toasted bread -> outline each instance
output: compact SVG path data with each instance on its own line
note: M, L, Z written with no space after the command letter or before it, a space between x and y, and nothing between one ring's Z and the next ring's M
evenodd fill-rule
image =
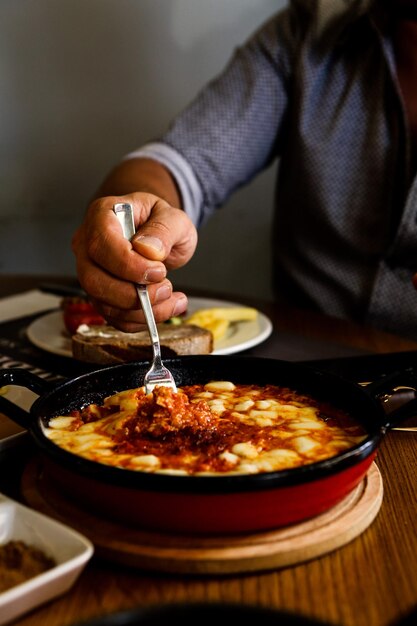
M93 326L81 325L72 337L72 351L74 358L84 362L94 363L102 365L120 363L141 360L150 360L152 356L152 347L148 331L144 330L136 333L125 333L107 325L103 326ZM186 324L175 325L162 323L157 325L160 340L162 357L171 357L179 355L194 355L209 354L213 349L213 336L211 332L197 326Z

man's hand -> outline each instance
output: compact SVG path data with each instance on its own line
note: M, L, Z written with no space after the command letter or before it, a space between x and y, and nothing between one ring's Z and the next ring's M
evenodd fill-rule
M89 206L84 221L73 237L72 247L76 257L78 277L81 285L89 295L98 309L110 324L127 332L134 332L143 327L144 319L133 282L149 284L149 292L156 320L160 322L186 311L187 299L183 293L173 292L171 282L166 278L167 270L181 267L191 259L197 244L197 233L193 224L183 211L173 207L156 195L143 192L136 192L122 196L109 196L97 199ZM119 222L113 211L114 203L128 202L134 208L136 233L131 242L124 238Z

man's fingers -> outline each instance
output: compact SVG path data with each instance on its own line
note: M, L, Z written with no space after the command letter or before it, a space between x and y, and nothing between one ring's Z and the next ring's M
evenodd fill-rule
M93 262L113 274L128 280L147 283L160 281L166 276L166 270L182 266L193 256L197 243L197 232L191 221L182 210L174 208L151 194L135 193L129 196L119 197L108 197L94 202L90 207L84 225L84 243L87 254ZM113 212L113 205L119 201L130 201L134 208L137 233L130 242L124 239L120 224Z
M160 282L166 275L166 268L161 261L149 259L135 252L130 242L124 238L120 224L112 209L114 203L106 197L106 202L92 206L91 211L95 212L93 218L86 219L83 236L86 256L96 265L101 267L110 273L129 281L144 282Z
M136 332L145 328L145 320L143 312L140 308L128 311L102 305L97 307L104 316L109 324L125 332ZM152 306L156 322L162 322L174 316L180 315L186 312L188 304L185 294L178 292L174 292L168 299L156 304Z
M174 208L152 194L139 192L124 196L111 196L95 200L88 209L83 223L73 237L73 249L77 262L77 272L80 284L94 301L98 309L110 324L123 330L133 332L143 326L145 320L139 302L134 283L147 283L156 321L160 322L184 312L187 307L187 300L184 294L172 292L172 285L166 278L167 268L179 267L190 259L195 249L197 241L196 229L183 211ZM113 211L114 204L128 201L134 208L137 234L129 241L124 237L120 223Z

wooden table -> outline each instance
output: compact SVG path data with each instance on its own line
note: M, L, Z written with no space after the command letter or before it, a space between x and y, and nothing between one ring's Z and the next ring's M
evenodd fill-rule
M333 624L348 626L387 626L417 606L417 581L415 571L417 559L417 433L393 431L386 435L379 450L377 464L383 479L384 495L379 513L369 528L350 543L331 553L311 561L279 570L226 576L188 576L140 571L93 558L70 592L49 604L38 609L16 622L20 626L63 626L122 609L174 602L213 601L245 603L292 611ZM253 304L270 316L274 324L274 337L287 333L340 346L342 354L345 347L377 353L417 349L414 342L318 315L294 310L269 303L238 299ZM36 279L21 277L17 280L0 279L0 296L36 285ZM260 345L256 353L263 353Z

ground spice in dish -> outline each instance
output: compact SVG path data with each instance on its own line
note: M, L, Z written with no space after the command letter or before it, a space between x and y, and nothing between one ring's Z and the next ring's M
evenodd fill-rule
M56 565L55 561L39 549L27 544L22 541L10 541L0 547L0 593L13 587L50 569Z

